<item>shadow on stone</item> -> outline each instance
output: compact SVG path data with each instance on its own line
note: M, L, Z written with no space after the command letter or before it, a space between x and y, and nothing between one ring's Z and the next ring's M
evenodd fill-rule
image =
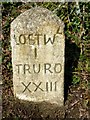
M14 115L21 118L29 118L27 119L32 118L34 120L36 119L43 120L41 119L50 120L50 118L53 120L55 117L55 119L58 118L64 118L65 113L64 108L65 107L59 107L58 105L49 103L47 102L42 102L38 103L25 101L16 99L15 102L14 106L12 107L14 107L14 111L15 111Z
M76 68L77 68L79 58L80 54L80 49L75 43L71 42L71 40L70 39L66 39L65 42L65 72L64 76L65 74L64 88L64 98L66 102L67 98L69 87L72 83L73 72L75 69Z

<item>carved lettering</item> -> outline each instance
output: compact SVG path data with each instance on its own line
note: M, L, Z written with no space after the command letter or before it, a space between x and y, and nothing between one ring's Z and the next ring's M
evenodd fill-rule
M45 91L40 87L42 83L41 81L38 85L33 82L33 83L36 87L36 90L35 88L34 92L38 90L39 88L41 91Z
M34 49L35 53L35 60L37 57L37 48Z
M60 30L60 26L57 30L56 34L53 34L53 36L47 36L45 33L44 35L40 34L27 34L29 35L25 34L21 34L19 37L19 41L17 42L16 40L16 45L21 45L19 44L25 45L26 44L33 45L37 44L39 47L40 43L40 36L44 37L43 38L43 41L44 45L48 45L46 44L51 43L53 45L55 41L55 38L57 34L61 34Z
M33 34L29 34L28 36L29 42L30 45L34 45L35 43L35 39L33 38Z
M48 91L48 82L46 82L46 91Z
M47 63L45 64L44 65L44 69L46 74L48 70L50 73L54 73L49 69L51 68L51 64Z
M24 73L25 75L27 70L29 74L30 72L31 74L30 69L30 68L29 64L24 64Z
M22 66L22 64L18 64L16 65L18 68L18 74L20 74L20 66Z
M34 63L33 65L33 69L34 73L39 73L40 71L40 64L37 65L38 66L37 69L39 70L36 71L35 67L36 65Z
M22 81L23 86L24 84L25 89L23 90L23 94L27 89L30 93L31 92L28 87L30 87L28 86L32 83L30 82L29 81L28 85L25 85Z
M45 46L48 42L49 44L49 40L51 44L53 44L55 40L55 34L52 39L50 36L48 39L45 33L44 38L44 44Z
M17 69L17 73L20 74L21 74L21 70L23 73L24 74L30 74L34 73L37 74L41 72L42 69L44 71L42 72L46 74L51 73L51 74L54 73L52 74L57 73L58 74L62 71L62 67L60 63L55 63L54 65L49 63L45 63L43 64L33 64L31 65L27 64L21 65L23 64L18 64L16 65Z
M22 44L26 44L26 38L24 34L21 34L19 37L19 43Z
M54 67L55 74L56 73L60 73L62 69L62 67L60 63L56 63Z
M46 90L47 92L50 91L54 91L52 90L57 91L57 86L56 82L57 84L57 80L55 83L51 82L46 82Z
M39 39L40 41L40 36L43 36L40 34L35 34L35 35L37 38L37 45L39 45L40 44Z
M24 87L23 94L27 89L31 94L31 92L35 92L39 90L42 91L44 91L41 87L42 84L45 84L41 82L38 84L37 84L34 82L29 82L26 86L26 84L22 82L22 84L25 88ZM57 82L58 81L54 82L46 82L45 85L46 85L44 89L46 89L47 92L57 91L57 83L56 85ZM32 86L33 84L35 89L32 91L28 88L31 86Z
M55 91L57 91L57 80L55 83Z
M56 34L62 34L61 30L60 29L60 25L59 28L57 30Z

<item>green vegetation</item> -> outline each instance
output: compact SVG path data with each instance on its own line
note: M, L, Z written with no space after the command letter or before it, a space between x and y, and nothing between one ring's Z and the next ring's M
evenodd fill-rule
M85 2L78 3L76 4L75 2L63 3L58 3L60 2L55 3L51 2L37 3L23 3L19 2L15 3L13 2L11 3L7 2L9 3L4 2L2 5L2 42L2 59L4 80L3 84L5 85L4 87L4 91L3 96L7 96L7 94L10 94L10 95L13 93L10 93L10 88L12 85L11 79L12 77L12 66L11 55L10 36L10 23L20 14L29 9L33 7L39 6L44 7L50 10L55 14L64 22L65 26L65 72L65 90L67 86L67 90L74 91L75 88L75 91L79 91L75 94L77 97L77 93L79 97L79 95L80 93L83 97L82 98L78 97L79 102L75 107L80 109L81 105L81 104L85 104L85 106L81 108L84 109L80 114L82 119L82 116L86 117L87 119L87 115L86 111L84 115L84 112L85 110L87 110L90 103L89 99L90 97L88 94L88 88L90 91L90 81L89 83L90 77L90 31L90 2L84 3ZM77 98L72 95L76 92L72 92L72 94L69 93L67 98L68 104L71 104L71 101L75 102L73 101ZM66 111L68 115L66 116L70 117L74 117L76 118L79 117L80 118L79 114L80 110L79 111L77 115L77 117L73 116L75 115L69 110L69 106L68 109ZM7 115L5 116L10 117L10 114L8 113L8 109L5 109L4 115L4 117L6 113ZM71 114L67 111L70 111L72 114L71 116L69 115ZM6 99L6 98L8 97L4 98L4 103ZM15 114L13 111L12 116ZM16 115L17 119L18 120L18 115ZM83 114L83 115L81 115L81 113L83 113ZM7 102L6 102L7 104L9 103Z

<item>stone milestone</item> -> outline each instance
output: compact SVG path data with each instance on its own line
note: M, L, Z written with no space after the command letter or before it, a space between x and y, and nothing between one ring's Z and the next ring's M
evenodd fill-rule
M45 101L50 103L54 103L59 105L62 106L64 101L64 53L65 43L64 39L65 39L63 31L64 27L64 25L62 21L55 15L50 11L47 9L39 7L37 7L28 10L17 17L11 24L11 36L12 56L13 76L14 95L18 98L24 100L26 100L36 102L41 102Z

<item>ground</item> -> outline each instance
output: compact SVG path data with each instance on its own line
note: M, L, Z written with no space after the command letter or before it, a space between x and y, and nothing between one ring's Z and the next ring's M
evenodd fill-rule
M87 55L85 51L85 46L90 46L90 40L88 39L89 33L88 34L89 25L87 24L89 20L88 21L88 17L83 18L86 19L84 30L85 28L86 32L82 34L83 30L84 31L81 23L83 22L81 16L81 18L74 15L74 9L76 9L75 5L74 7L72 6L76 3L68 4L70 3L61 4L59 7L58 3L3 3L2 8L2 36L1 34L2 42L2 74L3 86L2 91L3 89L2 100L3 109L2 112L2 117L6 119L7 118L16 118L16 120L20 120L20 119L24 118L32 120L37 119L37 118L41 120L45 119L49 120L50 119L50 115L44 117L44 115L39 108L40 106L37 104L35 104L18 100L19 99L14 98L13 91L13 83L12 78L13 80L12 65L11 55L10 36L10 23L21 13L32 7L39 5L43 7L45 7L53 11L64 21L65 25L65 42L66 48L65 55L66 53L65 64L65 107L65 111L64 118L75 118L75 119L79 118L83 120L89 119L90 117L90 93L89 88L90 90L90 84L88 84L90 79L90 74L89 76L90 70L87 66L89 66L88 63L90 56L89 57L90 49ZM85 3L81 4L79 5L81 12L83 12L82 8L84 5L87 15L88 16L89 16L88 4ZM58 120L60 119L59 114L60 113L56 111L54 114L54 120ZM69 7L72 7L72 12L69 16L67 11L70 11ZM72 20L71 23L67 21ZM79 40L77 42L77 36ZM77 31L72 31L75 30ZM84 40L85 37L85 42Z

